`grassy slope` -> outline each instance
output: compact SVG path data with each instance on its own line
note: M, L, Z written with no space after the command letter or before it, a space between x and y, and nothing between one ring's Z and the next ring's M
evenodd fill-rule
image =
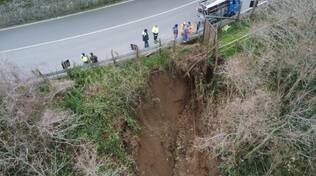
M156 54L146 58L143 58L139 61L126 61L115 66L111 65L99 67L87 70L74 70L68 73L69 78L75 81L76 85L64 95L62 101L58 103L61 107L69 108L77 114L79 120L75 123L80 123L81 125L69 132L69 137L74 138L83 138L93 142L97 149L98 155L112 156L116 162L120 162L126 166L130 166L131 162L125 150L123 143L123 134L127 131L137 132L140 128L137 123L134 117L136 107L138 103L138 98L146 94L147 80L150 70L167 65L168 54L162 52L162 55Z
M14 2L10 0L0 0L0 27L5 27L15 25L42 20L65 15L90 9L106 5L116 3L122 0L57 0L59 1L51 0L43 0L39 1L33 0L22 0Z
M156 54L137 62L130 61L122 63L117 66L109 65L111 66L100 67L90 70L75 70L69 74L69 78L76 81L76 86L67 93L59 104L64 107L72 109L78 115L80 126L68 134L72 137L79 138L84 138L93 141L97 148L100 155L110 155L115 156L113 160L121 162L126 165L130 165L131 161L127 155L123 145L123 140L122 135L125 131L118 125L124 123L124 127L136 132L139 128L133 116L138 97L145 94L146 82L149 73L151 69L168 65L168 60L169 56L164 54L160 56ZM256 143L251 147L242 149L236 158L234 163L223 161L221 167L222 171L227 175L259 175L265 173L273 160L273 158L261 155L260 152L268 152L265 150L259 150L259 153L254 152L252 157L244 162L243 154L246 154L256 148ZM259 72L261 77L255 78L267 81L261 86L267 88L273 95L276 91L275 86L283 79L292 81L286 82L282 82L282 86L286 87L294 84L297 77L297 70L291 73L292 65L284 65L283 70L274 70L278 68L271 65L270 75L265 73L265 67L258 69L256 65L252 65L255 61L251 64L252 68L252 72ZM256 38L250 38L221 50L222 57L227 59L234 55L247 52L253 54L257 58L261 58L268 46L264 46L264 40ZM232 27L227 31L220 31L219 36L220 45L224 45L248 33L250 29L250 24L245 22L237 22L230 25ZM286 117L290 112L291 107L288 103L289 100L284 97L281 102L282 112L280 118ZM302 84L298 90L299 92L310 89L316 86L314 82L309 82L308 86ZM308 162L303 158L299 158L293 165L299 169L306 169L306 167L300 167L301 162ZM225 90L222 85L226 78L219 76L217 83ZM283 167L283 173L287 175L292 174ZM315 110L311 109L306 115L310 117ZM225 158L229 149L220 154ZM287 150L289 152L300 151L294 148ZM303 122L296 122L290 125L303 124ZM305 148L304 155L306 151L311 151L311 148ZM277 72L282 77L275 78ZM286 151L279 151L278 155ZM303 103L302 109L306 108ZM290 74L292 78L286 77ZM285 89L285 94L289 89ZM214 91L218 93L222 91ZM267 75L263 78L262 75ZM243 97L246 95L239 95Z
M316 109L315 103L316 87L314 48L315 36L313 32L313 23L307 20L307 25L303 19L308 19L310 11L306 10L307 14L296 10L297 17L286 23L275 25L267 30L263 36L262 32L260 37L251 37L221 50L221 56L229 62L220 69L220 73L216 73L217 87L215 97L226 103L219 103L219 113L223 124L220 128L221 134L228 134L221 140L209 148L215 148L214 152L220 155L222 159L221 169L225 175L264 175L268 173L275 175L311 175L314 171L316 139L313 131ZM248 24L244 27L237 27L238 34L232 31L220 32L219 37L221 43L227 43L230 39L238 38L249 29ZM290 2L297 6L301 6L303 2ZM270 16L270 22L280 21Z
M170 56L164 51L162 55L156 54L141 59L141 61L129 61L117 64L117 66L111 65L99 67L87 70L76 70L69 72L69 79L76 81L76 86L67 92L58 104L59 106L70 109L76 113L79 119L76 123L83 124L69 133L69 137L78 139L83 138L92 141L96 146L97 150L100 155L107 155L114 156L114 160L130 167L132 161L127 154L123 145L124 141L122 137L126 128L137 133L139 127L134 117L136 107L138 98L146 93L148 75L151 70L157 68L164 68L168 66ZM248 31L248 24L243 22L237 22L232 24L230 29L226 32L221 32L219 36L220 43L224 44L238 38ZM191 50L187 48L180 48L178 52L179 58L183 54ZM119 125L124 123L124 127Z

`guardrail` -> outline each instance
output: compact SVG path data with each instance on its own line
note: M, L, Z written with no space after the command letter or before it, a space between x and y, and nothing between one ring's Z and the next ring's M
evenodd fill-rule
M81 68L90 68L98 66L106 65L117 61L122 61L130 59L135 58L137 57L137 53L136 51L132 51L121 55L115 56L111 58L107 58L106 60L102 60L97 63L93 63L80 65L74 67L45 74L39 74L42 76L48 78L46 77L51 77L64 74L68 72L70 70ZM193 34L189 37L189 41L185 42L180 38L179 37L176 41L172 38L166 39L167 42L163 42L161 41L160 40L161 44L157 44L149 47L148 48L140 49L138 51L140 56L149 55L159 50L164 48L171 47L176 43L176 44L187 43L194 40L198 39L199 37L203 35L203 28L201 28L198 33Z
M42 74L38 71L40 75L46 78L65 74L67 71L79 68L90 68L109 64L113 62L113 58L108 58L105 60L103 60L97 63L85 64L77 66L67 69L54 72L51 72L46 74ZM167 42L152 46L148 48L142 49L138 51L140 55L148 55L157 51L160 49L173 46L175 42L179 44L179 43L183 43L181 37L176 40L176 41L172 38L166 39ZM115 57L115 61L121 61L136 58L136 51L132 51L125 54ZM198 32L191 35L188 42L195 40L201 36L203 35L203 27L201 27L201 28ZM224 19L215 24L218 26L222 26L231 23L231 22L237 20L235 19ZM243 17L248 16L252 13L253 13L253 8L250 8L244 12L239 15ZM265 0L257 5L260 6L265 4L269 1Z

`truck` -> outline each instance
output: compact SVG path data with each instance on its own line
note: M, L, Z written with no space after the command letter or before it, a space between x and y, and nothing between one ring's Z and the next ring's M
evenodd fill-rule
M200 0L199 3L198 7L198 11L199 17L203 18L207 18L211 23L215 23L224 18L220 18L222 17L231 17L235 15L241 11L245 11L257 5L258 1L252 0Z

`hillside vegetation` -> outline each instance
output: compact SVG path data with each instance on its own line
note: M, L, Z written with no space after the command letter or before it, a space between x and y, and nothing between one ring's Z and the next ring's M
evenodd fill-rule
M89 9L120 1L121 0L0 0L0 27L15 25L29 22L51 18L64 15Z
M233 56L229 57L216 73L213 91L208 100L208 107L204 115L207 123L209 123L211 134L207 137L202 137L197 142L200 148L218 156L221 160L220 168L225 175L311 175L315 174L316 144L316 137L315 132L316 120L316 34L315 1L299 1L288 0L284 1L278 1L260 12L255 18L257 26L252 30L258 30L260 25L269 27L257 32L255 36L232 47L237 47Z
M0 172L4 175L136 175L161 172L173 175L195 175L204 176L215 175L240 176L284 175L289 176L304 175L311 176L315 173L316 153L316 29L316 2L312 0L301 1L293 0L284 0L275 2L256 12L252 17L233 23L227 31L219 30L219 44L224 45L248 33L252 34L233 44L225 46L219 50L219 65L214 68L214 59L202 45L198 44L177 46L175 52L170 47L146 57L87 69L74 69L68 71L67 76L51 80L34 78L30 80L24 80L12 66L0 65L0 162Z

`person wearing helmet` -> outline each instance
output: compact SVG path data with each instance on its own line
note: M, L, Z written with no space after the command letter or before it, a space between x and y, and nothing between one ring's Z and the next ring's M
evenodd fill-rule
M88 57L88 56L85 55L85 53L82 53L80 59L84 64L89 64L89 60L90 61Z
M158 37L159 29L157 25L154 25L152 29L153 36L154 38L154 42L157 43L158 39Z

